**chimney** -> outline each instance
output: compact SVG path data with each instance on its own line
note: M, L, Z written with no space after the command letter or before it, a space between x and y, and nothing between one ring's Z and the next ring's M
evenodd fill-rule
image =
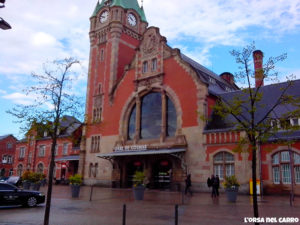
M263 52L259 50L257 50L253 52L254 67L255 71L255 86L256 88L262 86L264 86L264 80L263 63Z
M220 74L220 77L227 81L229 84L234 85L234 78L233 74L232 74L228 72L223 72L225 73Z

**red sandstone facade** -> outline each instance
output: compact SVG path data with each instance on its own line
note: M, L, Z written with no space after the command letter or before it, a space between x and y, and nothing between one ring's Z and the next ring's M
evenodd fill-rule
M4 136L0 136L0 177L7 177L12 175L13 171L13 165L16 147L16 145L17 139L12 135L6 135Z
M140 7L135 0L128 1L104 1L98 3L91 19L90 40L90 58L86 106L86 119L82 138L79 168L86 184L96 184L108 186L131 187L133 172L140 169L145 172L149 180L148 188L165 188L178 189L183 183L187 173L192 173L193 189L198 190L208 190L206 183L207 178L212 174L218 174L222 180L225 176L236 175L242 185L241 190L249 193L249 181L251 177L251 158L249 152L237 153L233 151L244 132L227 129L205 131L206 123L199 118L203 116L209 117L212 113L212 108L219 94L238 90L231 73L224 73L219 76L181 53L178 49L174 49L167 45L167 39L160 34L159 28L153 27L147 27L147 23ZM289 149L285 146L268 144L262 145L258 171L267 191L281 189L288 190L292 181L298 192L300 179L299 142L295 142ZM292 179L288 177L287 171L289 162L285 159L287 149L295 153ZM260 57L255 57L255 68L262 64L262 53L258 51ZM258 70L256 82L257 86L263 85L263 78ZM136 18L133 22L129 17Z

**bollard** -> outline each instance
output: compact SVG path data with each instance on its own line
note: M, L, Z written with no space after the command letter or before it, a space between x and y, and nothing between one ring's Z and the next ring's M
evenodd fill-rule
M94 185L91 185L90 196L90 197L89 201L93 201L92 200L93 189Z
M175 225L178 225L178 205L175 205Z
M123 207L123 220L122 225L126 225L126 204L124 204Z

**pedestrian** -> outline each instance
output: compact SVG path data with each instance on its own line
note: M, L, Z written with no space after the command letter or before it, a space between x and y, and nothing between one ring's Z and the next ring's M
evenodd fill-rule
M210 177L212 188L211 197L213 198L217 196L216 187L216 179L214 175L211 175L211 179Z
M211 179L212 178L208 177L207 182L207 186L210 188L212 185Z
M185 184L186 184L185 188L185 192L186 196L188 192L192 197L193 194L191 190L192 183L191 180L191 174L188 174L185 180Z
M216 190L215 188L216 194L218 196L219 196L219 192L220 182L219 177L220 176L216 175L215 180L215 186Z

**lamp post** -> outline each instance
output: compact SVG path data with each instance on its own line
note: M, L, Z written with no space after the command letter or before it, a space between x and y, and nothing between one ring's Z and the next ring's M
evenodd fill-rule
M11 29L11 27L4 19L0 17L0 28L5 30L10 29ZM0 8L4 8L5 7L4 2L5 4L5 0L0 0Z

